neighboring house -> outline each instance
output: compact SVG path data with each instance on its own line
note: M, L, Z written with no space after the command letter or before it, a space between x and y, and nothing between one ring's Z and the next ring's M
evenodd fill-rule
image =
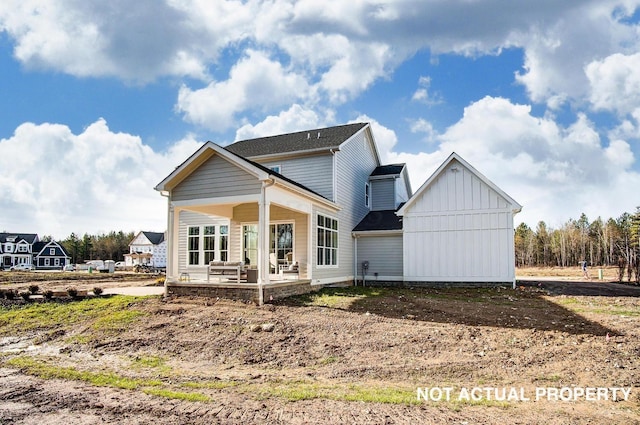
M0 262L5 270L15 265L24 264L33 264L33 245L40 240L39 239L37 234L0 233Z
M58 270L64 267L65 265L70 264L71 257L67 255L63 247L53 240L49 242L36 242L33 246L33 263L36 268L40 270Z
M39 241L38 234L0 233L0 264L6 269L18 264L29 264L33 265L38 269L59 269L70 262L70 258L66 253L61 245L54 241L46 242Z
M157 185L156 189L168 198L169 227L168 232L167 289L178 291L183 286L197 286L201 289L209 261L244 261L257 269L258 292L262 298L264 288L279 281L278 267L291 261L299 265L299 282L314 285L355 282L363 277L363 262L368 262L364 277L384 282L459 282L512 283L515 278L513 259L513 216L521 207L454 153L413 196L404 164L382 165L369 123L358 123L236 142L224 148L209 141ZM494 273L495 256L504 256L499 262L512 265ZM459 180L450 180L445 170L458 166ZM504 238L487 246L475 237ZM430 270L420 269L420 256L429 258ZM444 268L439 264L452 255L461 257ZM467 230L474 244L467 246L461 239ZM493 251L476 252L481 264L474 259L473 249ZM190 283L178 282L187 275ZM461 264L463 271L450 271ZM511 246L511 253L501 249Z
M129 244L130 253L124 255L125 261L125 266L130 267L139 264L147 265L158 268L162 268L166 267L167 251L167 244L165 232L154 232L140 231Z

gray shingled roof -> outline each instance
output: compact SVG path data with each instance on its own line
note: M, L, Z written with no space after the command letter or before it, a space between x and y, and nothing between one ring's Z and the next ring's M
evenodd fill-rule
M15 237L17 242L24 239L27 243L33 244L38 237L38 235L36 234L32 234L12 233L0 233L0 243L2 243L6 242L8 237Z
M395 210L382 210L380 211L370 211L356 226L353 230L354 232L367 231L394 230L402 230L402 219L395 214Z
M336 148L368 124L366 123L356 123L319 129L309 130L279 135L239 141L230 145L226 146L227 150L244 158L275 154L314 150L318 150Z
M405 166L405 164L392 164L390 165L385 165L379 166L372 172L370 176L394 175L400 174Z

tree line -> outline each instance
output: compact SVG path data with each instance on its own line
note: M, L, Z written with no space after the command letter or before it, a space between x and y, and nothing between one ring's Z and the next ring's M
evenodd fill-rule
M71 264L83 263L90 260L100 259L104 260L109 259L116 261L124 261L124 254L129 252L129 244L135 236L134 232L113 231L106 234L93 235L85 234L81 237L72 232L65 240L58 241L63 247L71 259Z
M522 267L533 266L556 266L560 267L577 266L582 260L592 267L603 266L617 266L619 281L640 283L640 206L635 213L624 213L616 219L610 218L605 221L599 217L591 222L583 212L578 220L570 219L557 229L550 228L544 221L539 221L534 231L527 224L522 223L515 229L515 250L516 266Z

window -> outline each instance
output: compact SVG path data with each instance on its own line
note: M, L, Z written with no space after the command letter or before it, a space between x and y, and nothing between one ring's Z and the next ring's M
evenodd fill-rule
M206 265L215 259L215 226L204 226L204 239L203 243L204 257L204 264Z
M60 260L59 258L55 258L54 261L54 266L60 266Z
M277 165L269 167L270 170L275 172L277 173L281 173L281 167L280 165Z
M368 207L369 207L370 203L370 187L369 183L365 183L365 206Z
M45 258L44 261L44 266L46 267L50 266L50 260L49 258Z
M26 245L18 245L17 248L17 252L28 252L28 249Z
M50 248L49 250L49 254L50 256L54 256L55 254L55 248Z
M254 265L258 263L257 259L258 243L258 226L254 224L248 225L243 225L243 255L245 260Z
M338 233L338 223L336 219L334 219L320 215L317 215L317 265L322 266L333 266L337 265Z
M200 227L188 227L188 265L199 265L199 256L200 240L199 236L200 234Z
M220 261L228 261L228 225L221 225L219 228L220 233L219 244L220 257Z

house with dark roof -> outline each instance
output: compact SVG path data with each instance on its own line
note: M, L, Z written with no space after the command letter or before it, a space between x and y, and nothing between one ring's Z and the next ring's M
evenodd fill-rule
M515 278L513 251L513 216L521 207L455 153L413 195L405 164L382 164L369 123L356 123L235 142L225 147L208 141L155 187L168 201L167 264L166 292L175 294L226 295L257 300L261 304L264 300L308 291L323 285L368 282L387 284L455 282L460 283L512 283ZM211 283L211 273L232 269L234 280L221 278ZM491 253L480 265L474 257L484 253L469 250L469 244ZM431 267L427 272L419 268L423 256L429 256ZM473 270L464 267L466 276L451 268L473 263ZM460 257L457 261L448 260L451 255Z
M54 241L40 241L37 234L9 233L0 233L0 265L5 269L9 269L13 266L24 264L31 265L38 269L51 270L60 269L69 264L70 258L66 253L63 247Z
M167 253L167 244L165 232L159 232L139 231L129 244L129 253L124 255L125 263L125 267L132 267L136 265L147 265L154 268L162 268L166 267Z
M46 242L40 241L33 244L33 263L37 270L61 270L65 265L70 264L71 258L60 244L53 240Z

